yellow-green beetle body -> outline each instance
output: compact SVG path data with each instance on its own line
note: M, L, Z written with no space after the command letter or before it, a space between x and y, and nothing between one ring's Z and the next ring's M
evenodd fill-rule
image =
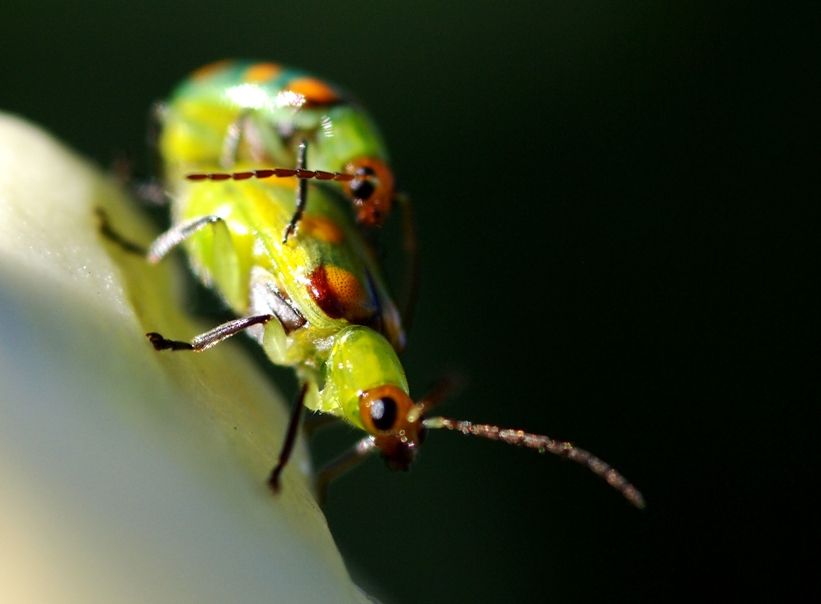
M205 284L217 292L238 317L186 342L167 339L154 331L147 335L157 350L204 350L244 330L259 341L272 363L293 367L302 384L279 460L268 481L277 490L281 472L290 455L303 406L341 419L367 433L351 454L322 474L331 477L367 453L378 450L392 469L408 469L427 428L442 428L556 454L586 465L637 506L643 506L642 495L613 468L586 451L543 435L427 415L445 394L442 387L415 403L410 396L405 373L397 354L405 344L400 317L360 226L375 226L384 219L394 197L393 180L379 134L366 114L328 83L274 64L235 61L219 63L197 71L177 89L163 112L159 142L167 192L172 200L173 227L152 244L147 258L156 263L177 245L184 244L194 271ZM346 206L343 191L353 199L355 217ZM308 155L320 165L307 167Z
M309 188L310 203L299 224L297 235L283 243L281 235L295 209L294 178L268 181L235 181L200 183L179 182L172 196L175 222L186 223L203 216L218 216L221 220L192 234L184 243L193 270L205 284L219 293L237 316L272 314L280 319L247 328L274 363L294 367L301 379L309 384L306 407L334 415L362 428L357 395L371 387L393 384L408 393L407 381L394 349L401 349L404 342L398 311L388 293L379 269L338 193L318 184Z

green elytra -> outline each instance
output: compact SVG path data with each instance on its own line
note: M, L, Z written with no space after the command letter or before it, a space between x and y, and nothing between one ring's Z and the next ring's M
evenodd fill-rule
M293 367L301 384L282 450L268 482L277 491L281 474L288 460L303 407L336 417L368 433L351 451L320 473L320 485L376 450L393 469L408 469L427 429L443 428L559 455L587 466L638 507L644 507L643 497L620 473L587 451L543 435L427 415L446 393L441 386L417 403L410 396L404 369L396 353L405 346L401 319L387 289L370 245L362 238L361 227L377 225L384 219L394 194L384 146L370 118L333 87L305 73L269 63L232 61L213 64L197 71L177 88L161 114L160 145L166 188L172 200L173 227L154 242L148 252L149 261L157 262L176 246L184 244L194 273L208 286L214 289L238 317L188 341L170 340L155 332L147 334L156 350L204 350L243 330L259 341L272 363ZM356 221L344 204L337 184L319 179L358 183L344 188L356 210ZM284 167L284 178L265 179ZM375 200L387 192L391 198Z
M378 129L368 113L342 90L303 71L284 67L274 63L235 60L217 62L198 69L177 87L161 110L162 132L159 146L166 178L174 182L192 172L220 169L233 169L237 163L249 162L259 167L267 165L290 167L296 166L297 147L303 140L309 144L312 169L351 174L366 173L370 176L367 186L357 189L347 184L346 191L356 209L358 221L367 226L377 226L385 220L390 211L394 195L394 181L386 149Z

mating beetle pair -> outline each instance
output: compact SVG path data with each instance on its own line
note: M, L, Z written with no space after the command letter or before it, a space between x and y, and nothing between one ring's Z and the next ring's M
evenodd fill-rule
M363 231L381 225L397 201L402 208L411 275L415 273L413 228L408 199L396 193L393 175L380 134L366 112L335 87L306 73L269 63L226 61L200 68L180 85L159 113L159 148L165 187L171 198L174 226L151 245L147 259L156 263L178 245L184 244L194 273L216 291L238 317L188 341L171 340L155 332L147 334L156 350L204 350L243 330L259 341L272 363L293 367L301 384L279 459L268 479L275 491L295 440L303 407L338 418L368 433L353 449L320 473L321 485L371 452L379 452L392 469L408 469L427 429L447 429L560 455L587 466L638 507L644 506L642 495L608 464L574 445L518 430L428 415L448 390L442 385L416 403L411 397L399 355L405 342L401 315L385 284L373 250ZM347 197L354 211L339 200Z

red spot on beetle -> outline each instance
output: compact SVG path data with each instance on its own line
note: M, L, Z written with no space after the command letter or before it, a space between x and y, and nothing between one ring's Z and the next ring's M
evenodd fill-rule
M357 278L349 271L334 265L322 265L313 270L309 277L308 291L314 301L328 316L334 319L344 318L353 323L358 323L369 319L373 314L374 310L370 303L366 290Z

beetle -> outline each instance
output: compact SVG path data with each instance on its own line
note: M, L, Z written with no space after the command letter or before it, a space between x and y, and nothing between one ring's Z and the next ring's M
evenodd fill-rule
M250 162L257 165L295 166L299 143L305 141L310 145L313 165L321 170L313 178L341 181L346 195L356 210L357 221L368 227L380 226L389 214L395 198L394 176L382 138L370 115L342 89L302 70L285 67L275 63L243 60L223 60L199 68L177 86L166 103L159 104L155 109L161 132L159 147L163 171L170 180L211 167L231 168L239 163ZM285 239L292 234L304 208L298 205L286 228Z
M324 179L308 168L308 151L317 148L322 162L332 155L320 138L302 138L297 144L293 165L284 168L268 161L274 156L256 157L251 144L247 156L232 140L238 120L246 119L232 107L225 113L209 99L198 105L192 91L204 76L212 96L220 96L214 88L222 81L224 96L237 87L236 73L273 72L273 66L235 62L191 76L172 100L159 138L167 186L172 202L173 226L151 244L146 257L154 264L179 245L184 245L193 271L204 284L216 291L237 317L187 341L170 339L155 331L146 334L156 350L201 352L242 331L255 338L273 363L294 368L300 384L279 458L268 476L268 483L275 492L292 450L304 408L333 416L365 432L354 448L320 473L319 486L373 452L378 452L391 469L408 470L428 429L444 429L555 454L582 464L601 477L637 507L644 507L643 495L618 472L588 451L543 435L430 415L449 390L444 382L418 401L412 399L399 355L406 341L401 315L390 294L370 243L362 236L362 212L352 216L334 180L357 176L342 171ZM293 131L305 134L316 116L292 113ZM358 148L382 149L381 139L367 140L370 134L363 130ZM231 171L224 171L218 157L223 149L232 148ZM178 118L177 112L197 117L197 123L206 125L203 132ZM273 85L277 95L287 89L284 78ZM282 122L273 117L273 130L283 130ZM251 132L263 132L253 116ZM287 146L287 138L279 131L280 144Z

